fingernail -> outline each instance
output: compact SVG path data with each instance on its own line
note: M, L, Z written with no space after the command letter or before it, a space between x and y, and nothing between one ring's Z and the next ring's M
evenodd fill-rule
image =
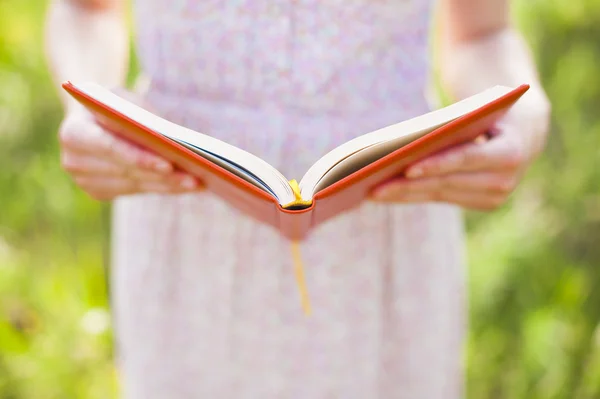
M158 172L165 173L169 172L173 169L172 168L171 164L165 161L159 161L155 164L155 168Z
M193 177L189 176L187 176L180 183L183 188L188 189L192 189L196 187L197 185L196 181Z
M421 177L424 173L424 171L422 167L416 167L409 169L406 174L407 177L410 178L414 178Z

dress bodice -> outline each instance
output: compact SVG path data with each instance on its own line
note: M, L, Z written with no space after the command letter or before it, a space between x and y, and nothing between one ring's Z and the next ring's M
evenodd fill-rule
M402 107L420 98L428 73L428 39L432 0L201 0L138 0L136 4L137 48L142 67L156 89L178 95L199 96L220 101L234 101L252 104L271 102L288 107L309 110L356 113L367 112L375 107Z

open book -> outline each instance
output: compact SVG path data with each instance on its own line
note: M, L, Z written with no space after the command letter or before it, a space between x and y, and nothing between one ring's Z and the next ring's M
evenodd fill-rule
M160 155L174 163L179 168L200 178L206 187L232 205L255 218L278 229L289 238L302 239L313 227L357 205L366 198L373 186L387 179L400 175L409 165L434 153L476 138L483 133L529 89L527 84L516 88L497 86L441 109L370 132L342 144L320 158L297 180L284 176L275 168L259 157L213 137L172 123L120 97L109 90L94 83L80 83L64 82L63 88L95 115L101 125L130 141Z

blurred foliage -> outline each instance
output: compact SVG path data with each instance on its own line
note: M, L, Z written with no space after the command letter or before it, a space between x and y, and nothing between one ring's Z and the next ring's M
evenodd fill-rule
M546 153L534 166L508 206L490 215L468 214L471 304L471 330L467 352L469 398L583 399L600 398L600 271L600 171L600 120L597 109L600 102L600 0L514 0L516 21L532 46L545 85L553 103L553 126ZM42 51L44 1L0 1L0 399L107 398L117 395L106 277L108 209L81 194L60 169L56 133L62 112L49 78Z
M76 189L60 168L56 134L62 111L47 71L42 48L43 21L45 1L0 1L0 399L101 398L115 397L116 388L112 358L112 340L108 310L105 266L107 237L107 208L90 200Z
M471 333L468 351L469 393L472 398L565 398L575 399L600 398L600 178L600 119L597 114L600 101L600 75L597 71L600 60L600 0L521 0L515 2L515 19L531 45L539 66L540 73L553 105L553 125L545 155L535 164L509 206L491 215L470 215L469 222L471 309Z

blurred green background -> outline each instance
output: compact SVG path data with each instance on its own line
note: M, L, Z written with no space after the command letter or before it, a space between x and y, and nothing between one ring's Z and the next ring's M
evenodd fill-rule
M545 155L536 163L508 205L493 214L468 214L471 303L471 328L467 353L469 398L485 398L600 398L600 117L600 0L515 0L515 18L532 47L553 106L553 127ZM46 1L0 1L0 399L91 398L116 398L116 380L112 357L112 339L107 294L107 279L109 208L92 201L76 189L59 167L56 132L62 113L47 72L42 49L43 20Z

